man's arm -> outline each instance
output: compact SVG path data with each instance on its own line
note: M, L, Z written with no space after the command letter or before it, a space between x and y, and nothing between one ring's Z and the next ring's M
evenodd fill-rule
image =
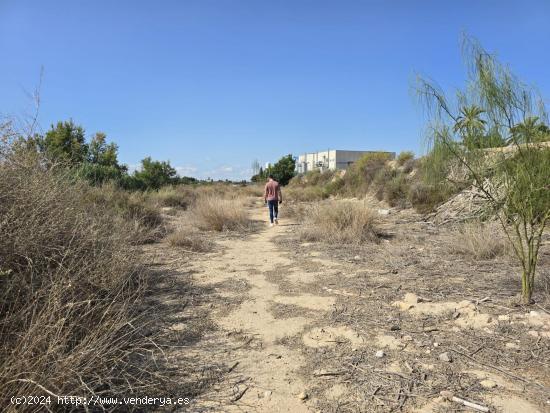
M267 183L264 187L264 203L267 203Z

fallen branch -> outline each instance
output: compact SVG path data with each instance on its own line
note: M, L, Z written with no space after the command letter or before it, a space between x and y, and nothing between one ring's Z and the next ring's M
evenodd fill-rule
M538 386L546 391L550 391L550 389L545 386L541 384L536 382L530 381L522 377L515 375L504 370L498 367L488 363L482 362L466 354L454 349L450 349L454 352L465 357L478 364L487 367L491 368L500 372L510 377L523 382L527 384L534 385Z
M443 398L449 400L459 403L463 405L474 409L478 411L485 412L489 412L489 408L485 406L480 405L455 396L449 391L441 391L440 393Z

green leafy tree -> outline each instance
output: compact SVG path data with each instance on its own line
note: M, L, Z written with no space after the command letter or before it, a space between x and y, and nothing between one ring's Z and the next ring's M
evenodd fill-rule
M283 157L272 166L270 166L266 172L266 175L273 175L274 179L282 185L287 185L290 180L295 176L295 165L296 161L294 157L290 154Z
M154 161L150 156L141 161L141 168L139 171L135 171L133 177L134 184L137 188L135 189L153 189L157 190L166 185L179 183L176 170L166 161Z
M97 132L88 145L88 151L86 160L77 168L77 175L95 185L99 185L108 181L112 181L120 184L127 173L127 167L118 163L118 146L114 143L107 144L106 139L106 135L101 132Z
M88 160L90 163L108 166L117 167L118 165L118 146L114 143L107 144L105 134L101 132L97 132L89 143L88 154Z
M85 141L85 135L84 130L81 126L77 125L71 120L63 122L59 122L49 130L44 137L41 143L44 151L53 160L67 162L74 165L84 162L87 156L88 147Z
M522 300L530 304L535 286L535 277L543 233L550 217L550 148L539 144L540 123L534 114L534 108L539 108L538 118L545 115L543 101L511 73L507 67L501 64L475 41L465 38L464 43L470 69L467 91L456 96L459 102L469 101L478 108L470 113L470 120L466 121L466 115L462 109L457 110L441 90L427 80L419 79L418 88L419 95L427 110L430 121L430 137L433 147L438 149L441 155L438 159L447 161L439 163L440 172L449 175L452 167L459 163L467 172L467 179L477 190L500 222L522 269L521 280ZM485 124L492 133L500 137L507 136L511 147L504 150L496 149L480 149L478 145L460 145L465 133L476 133L481 124L475 118L483 113L485 117Z

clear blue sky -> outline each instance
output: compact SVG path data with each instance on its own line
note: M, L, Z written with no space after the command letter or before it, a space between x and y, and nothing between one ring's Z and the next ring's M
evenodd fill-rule
M459 48L460 35L464 31L477 38L488 50L496 52L521 78L537 86L547 101L550 95L550 0L418 1L393 0L365 1L290 0L286 1L179 0L85 1L69 0L0 0L0 114L21 114L30 109L25 90L32 90L39 80L40 67L44 67L40 121L43 131L53 122L71 118L84 126L88 134L102 131L119 144L121 161L133 166L146 156L170 161L182 174L218 178L249 178L251 160L274 161L283 155L328 148L367 150L422 150L422 115L409 90L417 72L429 76L450 89L462 86L465 72Z

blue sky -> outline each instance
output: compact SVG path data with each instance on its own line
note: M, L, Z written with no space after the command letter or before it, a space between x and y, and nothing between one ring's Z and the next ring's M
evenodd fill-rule
M546 0L487 0L449 1L431 0L330 1L316 0L266 1L206 0L154 1L0 0L0 114L17 116L29 111L31 105L25 92L37 86L41 66L44 70L41 97L40 125L44 131L55 121L71 118L85 127L88 135L101 130L120 146L120 160L134 166L145 156L170 161L182 174L202 177L248 179L252 160L273 161L284 155L329 148L364 150L422 151L422 114L410 91L416 73L429 76L450 90L462 86L465 74L459 47L461 32L467 32L509 64L521 78L537 86L547 102L550 97L550 2Z

